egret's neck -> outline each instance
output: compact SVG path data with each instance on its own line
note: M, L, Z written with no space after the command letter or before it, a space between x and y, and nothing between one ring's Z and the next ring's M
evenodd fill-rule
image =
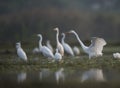
M62 40L62 45L64 43L65 35L63 35Z
M75 35L80 44L84 51L86 51L86 50L88 47L84 45L82 41L80 39L77 33L75 31L74 33Z
M57 42L57 46L59 42L59 37L58 39L59 35L59 30L57 30L56 38Z
M21 48L21 45L16 45L16 49L17 49Z
M42 46L42 37L40 37L39 44L39 48L43 47Z

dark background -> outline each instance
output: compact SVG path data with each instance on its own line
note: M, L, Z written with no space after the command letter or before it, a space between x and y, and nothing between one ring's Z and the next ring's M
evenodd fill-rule
M95 36L102 37L108 42L120 42L119 40L120 36L120 0L0 0L0 43L14 43L18 41L30 42L34 42L38 39L36 35L36 34L40 33L42 34L44 39L42 40L46 41L48 38L53 44L55 41L55 33L52 28L59 27L61 33L62 32L66 32L72 29L76 31L79 35L82 40L89 40L91 36L92 37ZM66 41L71 42L76 42L75 37L72 36L74 35L68 35Z

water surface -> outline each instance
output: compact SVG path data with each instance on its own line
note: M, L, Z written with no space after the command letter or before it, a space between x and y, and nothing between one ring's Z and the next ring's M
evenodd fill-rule
M84 70L82 69L71 69L63 68L53 69L43 68L39 71L34 71L24 72L26 71L14 72L0 73L0 88L22 88L20 87L29 88L27 87L33 88L38 87L43 88L47 88L49 87L54 88L58 87L67 88L73 87L78 88L94 88L98 87L99 88L103 87L104 88L108 87L111 88L115 88L120 87L120 72L117 71L113 69L110 70L104 69L93 68Z

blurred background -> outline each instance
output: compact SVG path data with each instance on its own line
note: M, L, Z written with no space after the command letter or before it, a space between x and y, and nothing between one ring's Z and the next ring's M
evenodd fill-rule
M90 38L95 36L102 37L108 42L112 42L119 43L120 41L120 0L1 0L0 3L0 44L11 43L16 44L14 43L18 41L27 42L31 42L29 43L37 42L38 38L37 38L36 34L40 33L43 35L44 41L48 40L49 39L53 45L56 41L55 40L55 33L52 28L59 27L60 31L61 32L66 32L72 29L76 31L79 35L82 40L90 40ZM73 35L69 35L65 37L67 37L67 41L72 43L77 42L75 38Z

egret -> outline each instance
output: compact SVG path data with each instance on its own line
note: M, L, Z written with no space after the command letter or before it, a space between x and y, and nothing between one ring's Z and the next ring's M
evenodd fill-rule
M118 53L113 53L113 57L117 59L120 59L120 53L116 52Z
M60 61L62 60L62 56L61 55L58 51L58 49L56 49L56 53L55 54L54 59L59 62Z
M60 34L62 35L62 41L61 39L63 47L65 52L70 55L73 56L74 56L74 54L72 50L72 49L69 44L65 43L64 38L65 40L65 34L64 33Z
M92 37L91 44L89 47L85 46L81 40L80 39L77 33L73 30L69 31L69 33L73 33L76 37L82 48L84 52L88 54L89 55L89 59L91 59L91 57L95 57L102 56L103 52L102 54L103 46L107 45L106 44L106 41L102 38L96 37Z
M54 28L55 31L57 31L56 36L57 46L58 50L63 57L64 55L64 49L61 43L59 41L59 37L58 39L59 35L59 29L58 28Z
M51 45L49 40L47 40L46 45L53 53L53 49L52 45Z
M73 51L75 55L79 55L80 53L80 51L78 47L76 46L74 46L73 49Z
M19 42L17 43L16 43L17 55L22 59L25 61L27 61L27 56L23 49L21 47L21 43Z
M41 53L46 57L50 59L53 59L54 57L54 56L51 50L47 47L42 45L42 39L43 39L41 34L36 35L40 38L39 43L39 48Z

